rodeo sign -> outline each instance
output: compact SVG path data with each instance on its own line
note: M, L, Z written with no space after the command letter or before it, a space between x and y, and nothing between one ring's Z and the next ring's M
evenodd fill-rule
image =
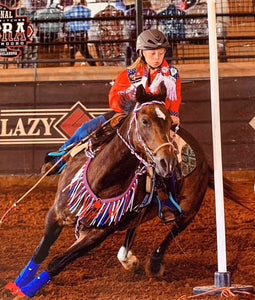
M33 27L26 16L17 16L17 9L12 9L0 3L0 57L7 58L13 58L19 56L22 50L25 46L32 41L32 37L34 33Z

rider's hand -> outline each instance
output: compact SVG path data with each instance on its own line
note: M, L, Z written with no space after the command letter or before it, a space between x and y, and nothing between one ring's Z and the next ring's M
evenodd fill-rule
M176 116L171 116L172 120L174 125L179 125L180 123L180 118Z

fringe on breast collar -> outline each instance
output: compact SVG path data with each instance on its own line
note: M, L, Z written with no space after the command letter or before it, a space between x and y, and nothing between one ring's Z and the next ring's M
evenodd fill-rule
M70 211L78 217L76 228L76 237L78 238L79 223L82 221L91 226L109 226L112 224L117 224L125 213L133 209L134 199L137 189L139 181L139 176L145 173L147 171L144 167L136 171L135 175L126 191L120 195L112 198L102 199L93 193L87 179L87 171L92 159L91 157L76 174L69 185L69 195L68 204Z

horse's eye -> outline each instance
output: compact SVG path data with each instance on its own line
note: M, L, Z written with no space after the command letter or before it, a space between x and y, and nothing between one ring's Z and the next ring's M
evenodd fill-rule
M145 126L149 127L149 123L147 119L142 119L142 124Z

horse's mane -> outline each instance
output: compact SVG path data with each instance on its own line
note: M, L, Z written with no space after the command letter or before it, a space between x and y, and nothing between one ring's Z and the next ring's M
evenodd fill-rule
M114 117L113 118L101 126L90 135L90 140L92 144L93 149L97 149L97 148L110 142L115 135L116 133L116 128L119 127L120 127L124 120L124 118L120 120L117 124L113 126L111 122L111 121Z
M159 89L159 93L155 95L147 92L144 88L142 84L137 87L136 91L136 95L135 97L136 101L131 100L126 98L125 96L121 97L120 106L124 113L128 115L132 112L137 102L141 104L144 103L154 101L161 101L165 102L167 93L166 88L164 83L163 80L160 84Z

